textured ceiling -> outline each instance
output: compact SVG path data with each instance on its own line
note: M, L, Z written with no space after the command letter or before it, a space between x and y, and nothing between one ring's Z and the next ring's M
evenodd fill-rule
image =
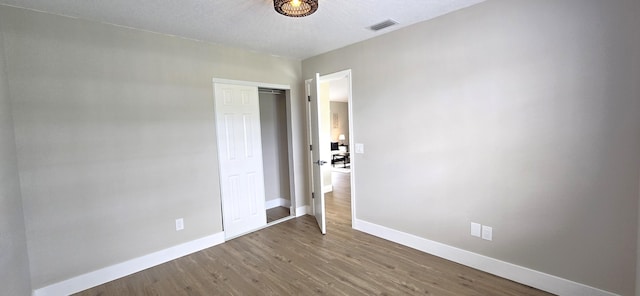
M319 9L315 14L302 18L289 18L274 12L272 0L0 0L2 4L47 12L189 38L281 56L303 59L383 34L399 28L432 18L485 1L483 0L319 0ZM367 27L388 19L396 20L400 24L377 32L369 31Z

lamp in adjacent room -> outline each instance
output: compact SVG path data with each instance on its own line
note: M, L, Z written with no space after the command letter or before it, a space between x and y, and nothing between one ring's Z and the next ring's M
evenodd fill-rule
M318 8L318 0L274 0L274 7L277 12L283 15L291 17L302 17L310 15L314 13Z
M344 145L344 140L345 142L346 138L344 134L340 134L338 137L338 140L341 141L341 145Z

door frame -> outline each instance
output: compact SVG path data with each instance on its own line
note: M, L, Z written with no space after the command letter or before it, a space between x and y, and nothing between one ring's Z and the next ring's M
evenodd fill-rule
M287 133L288 158L289 172L289 186L290 190L289 194L291 200L290 213L289 217L286 217L277 221L279 223L296 217L297 201L295 186L295 178L294 169L295 165L294 160L292 132L292 128L293 124L292 120L291 95L291 85L276 84L261 82L237 80L218 78L212 78L212 100L215 96L215 84L229 84L256 87L257 88L267 88L280 90L284 91L286 103ZM218 149L218 142L217 127L214 119L214 130L216 130L216 149ZM253 230L249 232L252 232L278 223L268 223L264 226ZM215 154L218 162L218 170L220 170L220 162L218 153ZM222 194L220 190L220 196L221 210L223 201ZM224 218L222 215L222 226L224 232ZM214 118L216 110L213 110ZM244 235L243 233L238 236ZM232 238L226 238L227 240Z
M319 76L319 83L324 82L329 82L334 80L347 79L348 85L348 89L347 93L348 97L349 135L349 150L351 154L350 158L351 174L350 183L351 199L352 229L356 223L356 191L355 184L357 167L354 147L355 143L354 138L355 140L353 125L355 120L353 114L352 69L347 69L340 71Z

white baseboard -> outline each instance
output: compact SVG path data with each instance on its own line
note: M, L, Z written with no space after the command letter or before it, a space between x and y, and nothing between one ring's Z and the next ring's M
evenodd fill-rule
M323 189L323 193L325 193L332 192L333 190L333 186L331 185L326 185L321 189Z
M439 257L455 262L489 273L548 292L559 295L578 295L601 296L619 296L616 294L582 284L527 268L468 251L399 231L355 218L354 229L401 244Z
M266 210L267 209L269 209L277 207L287 207L287 208L291 206L291 201L287 199L281 198L275 198L277 199L267 200L265 203Z
M297 218L298 217L303 216L308 214L311 215L311 210L310 206L300 206L302 207L297 207L295 213Z
M224 231L216 234L212 235L143 256L81 275L41 288L34 290L32 295L36 296L61 295L68 295L82 291L108 282L158 265L196 252L225 242Z

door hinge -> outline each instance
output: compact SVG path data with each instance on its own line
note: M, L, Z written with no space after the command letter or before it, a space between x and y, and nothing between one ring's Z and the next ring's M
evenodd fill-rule
M312 193L312 199L316 198L315 197L315 195L313 191Z
M308 101L311 102L311 96L308 96Z
M310 151L314 150L313 149L311 144L310 147Z

